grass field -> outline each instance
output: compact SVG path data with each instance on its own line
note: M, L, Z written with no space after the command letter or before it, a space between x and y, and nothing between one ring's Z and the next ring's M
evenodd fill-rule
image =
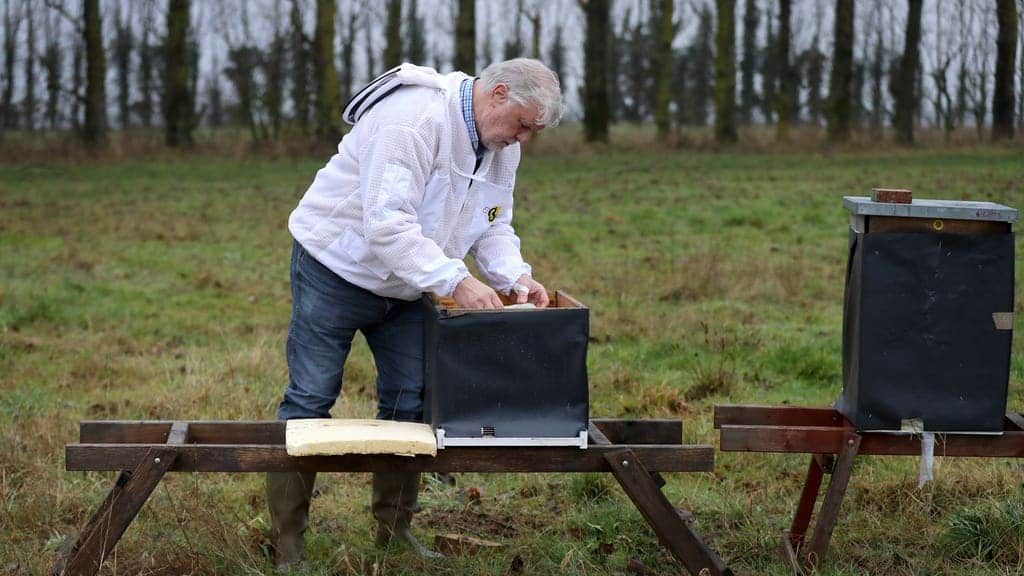
M287 376L282 352L289 314L287 216L326 157L226 159L195 153L183 158L0 165L0 574L44 574L64 534L84 523L112 483L112 473L65 473L62 446L75 439L81 419L271 419ZM1021 147L829 152L699 152L643 146L581 151L551 134L526 153L517 190L517 228L538 280L576 295L593 309L589 360L592 416L681 417L687 442L715 443L711 406L723 402L827 405L840 394L842 300L848 221L839 198L882 185L911 187L917 197L991 200L1024 209L1024 154ZM459 474L456 487L427 482L416 530L427 539L435 532L461 531L504 543L499 551L427 564L402 547L376 550L370 538L369 475L320 475L308 546L313 574L622 574L635 558L652 574L681 573L609 476ZM835 536L826 574L1019 574L1024 563L1024 470L1017 461L938 460L936 482L918 491L916 458L859 460ZM262 475L171 475L160 485L103 570L105 574L258 574L269 570L263 533L268 524ZM785 574L777 553L778 535L791 518L806 465L805 457L717 453L715 473L670 476L665 490L673 502L696 513L696 527L740 574ZM336 417L370 417L374 412L374 367L361 339L350 359ZM1024 410L1024 351L1019 337L1014 344L1009 405ZM480 489L480 502L466 497L469 487Z

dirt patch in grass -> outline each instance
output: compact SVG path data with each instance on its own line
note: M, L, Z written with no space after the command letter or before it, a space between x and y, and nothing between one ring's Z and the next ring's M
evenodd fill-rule
M513 538L519 533L520 527L516 527L517 521L511 514L458 509L427 509L417 517L427 526L438 531L449 532L486 537ZM532 528L531 525L524 528Z

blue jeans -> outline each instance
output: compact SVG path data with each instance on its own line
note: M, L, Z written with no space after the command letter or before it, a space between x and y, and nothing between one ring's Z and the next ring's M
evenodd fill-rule
M286 347L289 382L278 410L279 420L299 418L328 418L341 389L344 365L356 330L362 331L372 352L377 368L378 419L421 421L423 408L423 314L420 301L407 301L378 296L343 279L317 261L297 242L293 242L290 273L292 298L292 312Z

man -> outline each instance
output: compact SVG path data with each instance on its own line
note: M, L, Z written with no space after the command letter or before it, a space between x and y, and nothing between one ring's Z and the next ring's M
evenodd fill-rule
M545 288L531 277L531 267L522 260L519 239L511 226L514 180L520 157L520 144L545 127L557 125L563 108L558 77L538 60L515 59L488 66L477 79L458 72L441 76L432 69L404 64L375 80L349 101L344 118L355 126L321 170L288 220L294 239L290 270L293 305L286 350L290 379L278 411L278 419L326 418L340 391L344 365L355 330L363 332L377 365L378 419L421 421L423 347L421 293L429 292L452 297L462 308L501 308L496 290L542 307L549 303ZM314 473L268 473L267 490L278 567L302 561ZM419 473L377 473L373 477L372 512L378 523L377 543L384 546L395 534L425 556L435 555L415 540L409 528L419 489ZM472 276L462 260L471 253L486 284Z

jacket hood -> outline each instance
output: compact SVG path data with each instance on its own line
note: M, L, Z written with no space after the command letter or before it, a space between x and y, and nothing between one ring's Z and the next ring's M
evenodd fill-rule
M408 63L403 63L379 76L353 95L346 104L342 117L346 123L353 125L378 102L403 86L421 86L438 89L445 89L453 76L458 76L460 80L467 76L461 73L442 75L432 68Z

